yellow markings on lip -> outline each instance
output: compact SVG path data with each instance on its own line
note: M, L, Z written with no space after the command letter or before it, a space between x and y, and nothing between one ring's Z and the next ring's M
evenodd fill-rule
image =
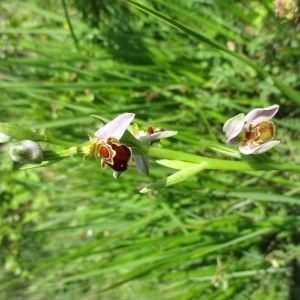
M104 168L108 165L114 170L118 172L122 172L127 170L131 161L132 153L130 148L123 144L119 143L120 142L111 136L104 141L98 141L93 144L92 155L98 158L101 158L102 162L101 164Z
M275 126L273 122L269 121L264 121L254 126L250 125L249 127L249 131L245 133L242 143L248 145L252 148L254 148L267 142L273 139L275 135Z

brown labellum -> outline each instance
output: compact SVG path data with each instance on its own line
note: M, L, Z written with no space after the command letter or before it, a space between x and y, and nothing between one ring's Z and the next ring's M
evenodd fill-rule
M273 139L275 135L275 126L273 122L269 121L264 121L253 127L251 125L250 127L250 131L245 134L244 144L252 144L253 147L263 144Z
M127 170L131 161L131 155L132 157L131 149L125 145L120 143L116 139L112 138L108 138L101 146L99 150L99 153L102 160L102 167L103 165L107 165L109 166L114 170L118 172L122 172Z
M114 170L118 172L122 172L127 170L131 161L132 153L130 148L125 145L120 143L117 139L111 137L106 140L94 143L92 152L94 156L102 159L101 164L103 168L110 166Z

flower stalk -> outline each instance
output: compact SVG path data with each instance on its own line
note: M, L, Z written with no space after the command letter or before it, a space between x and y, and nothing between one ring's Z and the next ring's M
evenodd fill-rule
M157 162L168 167L180 170L161 180L151 188L155 189L176 184L204 170L262 171L287 171L300 173L300 166L283 163L281 164L267 160L263 160L263 155L256 159L252 157L246 161L242 161L211 158L153 146L157 142L164 138L170 137L178 133L174 131L169 131L162 128L155 129L151 126L145 131L140 131L137 125L129 126L136 115L132 113L124 113L107 122L96 116L102 124L95 133L89 135L90 140L79 145L55 139L15 125L0 122L0 132L6 137L26 141L19 145L11 148L10 155L13 160L26 164L23 168L40 167L47 166L65 158L82 154L86 156L92 156L100 160L102 168L109 167L113 170L113 177L117 177L131 167L132 162L135 163L136 170L143 175L149 175L149 157L163 159ZM226 143L232 145L237 143L242 154L238 157L244 158L249 154L262 154L281 142L273 140L275 133L275 125L271 120L279 108L278 104L267 107L254 109L247 114L240 114L229 119L224 125L223 130L226 136ZM37 142L45 142L63 147L53 151L43 151Z
M288 171L300 173L300 166L292 164L288 164L284 163L280 164L276 162L267 162L263 163L259 162L235 161L229 160L217 159L205 157L173 150L170 150L156 147L152 147L148 149L147 153L150 157L154 157L163 159L176 160L198 164L206 162L206 166L205 169L224 170L247 171L266 171L273 170L284 171Z

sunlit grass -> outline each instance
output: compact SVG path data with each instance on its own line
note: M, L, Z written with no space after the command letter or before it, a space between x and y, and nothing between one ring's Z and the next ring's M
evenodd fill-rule
M173 169L151 161L150 177L143 177L136 172L133 166L117 180L113 179L111 169L101 169L99 160L72 157L46 168L21 171L8 160L8 145L1 145L1 260L3 265L0 298L7 299L69 299L198 299L205 295L205 299L295 299L300 285L297 279L299 253L299 175L281 171L205 171L171 187L146 194L138 193L141 189L174 173ZM94 132L100 124L89 116L94 114L112 118L123 112L136 113L135 122L144 129L149 125L179 131L178 135L162 142L162 148L215 158L225 157L209 147L224 144L222 126L228 118L251 109L277 103L280 109L275 122L278 128L277 137L283 142L270 153L273 160L282 163L299 165L299 102L280 88L283 83L291 89L299 90L299 71L296 65L299 53L292 51L297 48L298 24L276 18L272 12L272 1L242 3L217 1L211 3L162 1L143 2L149 7L205 36L213 42L208 45L131 6L103 1L98 27L90 27L94 17L85 1L77 1L77 8L67 1L68 11L78 43L78 50L70 33L61 1L13 1L0 4L3 21L0 31L0 47L1 122L13 123L75 144L88 141L88 133ZM268 76L216 49L216 43L248 59L280 83L276 87ZM86 18L81 18L81 12L87 12ZM285 51L291 51L292 55L284 55Z

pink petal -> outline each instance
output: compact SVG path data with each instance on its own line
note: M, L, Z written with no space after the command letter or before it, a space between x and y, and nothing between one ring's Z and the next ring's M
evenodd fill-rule
M274 140L272 141L270 141L258 146L259 147L253 148L248 147L250 146L244 145L239 147L240 152L246 155L253 154L261 154L269 150L274 147L280 143L280 141Z
M95 132L95 136L100 140L104 140L108 138L109 137L113 137L118 140L120 140L127 128L130 124L134 118L135 114L131 113L125 113L118 116L114 119L108 123L103 126L102 126Z
M163 131L155 133L148 135L140 136L139 138L140 140L151 141L149 142L159 140L161 139L170 137L177 134L179 132L175 131L169 131L165 130L167 131Z
M248 125L251 124L254 126L264 121L267 121L273 118L273 117L277 112L279 108L279 105L276 104L265 108L258 108L254 109L248 113L245 117L245 120Z
M141 155L133 155L134 160L136 164L136 168L139 173L146 176L149 176L149 158L147 156Z
M234 117L227 120L223 127L223 132L225 132L226 138L226 143L230 145L233 144L234 144L233 139L239 135L239 134L242 130L244 126L245 122L244 117L246 116L242 113L240 114L239 114Z
M114 171L113 173L113 177L116 179L120 178L119 177L123 172Z

